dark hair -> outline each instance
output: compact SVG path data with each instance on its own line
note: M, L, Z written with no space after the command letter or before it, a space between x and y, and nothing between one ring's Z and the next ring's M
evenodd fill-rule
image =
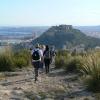
M49 49L49 46L47 44L46 46L46 51L50 50Z
M32 48L29 49L32 50Z

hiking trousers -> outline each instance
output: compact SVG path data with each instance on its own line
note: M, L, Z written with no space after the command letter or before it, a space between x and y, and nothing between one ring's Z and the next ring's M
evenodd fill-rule
M44 59L45 67L46 74L47 73L49 73L50 65L50 63L51 59Z
M34 67L35 79L36 82L38 77L38 72L40 65L40 61L36 61L38 62L32 62L32 63Z

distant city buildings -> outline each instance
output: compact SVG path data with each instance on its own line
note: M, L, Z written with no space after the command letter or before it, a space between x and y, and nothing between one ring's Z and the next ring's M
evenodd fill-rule
M29 35L29 36L24 36L19 38L14 38L14 37L10 38L6 36L5 38L4 38L0 40L0 46L6 46L10 44L20 44L20 43L27 43L27 42L30 42L33 40L37 37L35 33L33 33L32 35ZM7 38L6 37L7 37Z

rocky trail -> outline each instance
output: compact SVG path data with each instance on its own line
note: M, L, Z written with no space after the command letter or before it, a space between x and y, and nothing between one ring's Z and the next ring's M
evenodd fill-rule
M8 72L4 73L4 76L0 78L0 100L97 100L93 94L87 91L86 90L81 81L79 78L79 75L74 73L67 73L63 71L65 70L60 69L56 69L52 68L49 74L47 75L44 73L40 73L39 79L35 84L34 80L34 76L32 68L28 68L30 69L23 69L22 71L14 72ZM100 100L99 98L98 100Z

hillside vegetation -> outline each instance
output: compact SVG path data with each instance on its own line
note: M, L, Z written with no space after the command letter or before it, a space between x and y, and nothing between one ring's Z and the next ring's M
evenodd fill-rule
M90 90L94 92L100 92L100 50L98 51L88 51L84 53L79 54L75 54L74 52L74 56L72 53L65 51L60 51L58 52L56 57L55 60L55 64L56 68L62 68L66 70L66 72L71 72L71 73L75 72L80 73L81 76L84 77L83 79L86 86L88 90Z
M85 46L85 48L92 48L96 46L100 46L100 39L95 38L87 36L79 30L78 29L74 29L71 25L61 25L57 26L53 26L50 28L39 37L31 42L33 43L31 44L34 44L38 42L38 43L43 44L55 45L55 47L59 49L63 48L64 45L67 45L67 47L70 46L72 47L77 45L84 44Z
M30 58L30 54L29 51L25 50L22 50L15 52L11 50L7 50L1 54L0 55L0 71L15 71L13 70L17 69L29 66L30 64L30 60L31 62Z
M67 74L67 72L74 73L72 72L77 73L79 73L81 77L82 78L83 78L85 85L86 86L88 90L90 90L94 92L100 92L100 50L94 50L81 53L74 52L70 52L65 50L59 50L56 55L55 60L55 67L56 69L60 68L65 70ZM0 71L4 72L5 71L16 71L16 69L21 69L21 68L30 66L30 60L31 62L30 56L30 52L26 50L22 50L17 52L14 52L10 50L6 50L4 53L0 54Z

